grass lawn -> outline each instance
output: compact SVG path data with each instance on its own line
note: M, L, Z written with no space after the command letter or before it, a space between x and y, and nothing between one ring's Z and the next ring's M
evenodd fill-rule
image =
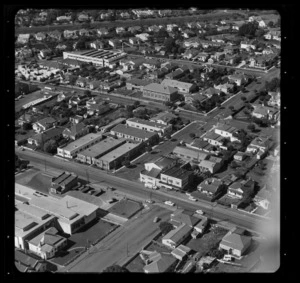
M52 261L57 264L64 266L72 259L84 251L88 244L89 245L97 242L101 239L109 234L109 233L117 226L113 224L99 219L97 219L90 223L77 232L73 235L68 238L69 243L66 249L57 255Z
M144 261L141 259L140 255L137 255L129 264L125 266L130 272L142 272L142 273L144 272L143 268L145 265Z
M202 252L205 253L207 252L219 244L219 243L228 231L228 230L218 227L212 227L209 231L209 232L204 234L201 238L196 239L192 239L185 245L192 249L198 252Z
M32 177L30 181L25 184L30 187L31 187L36 190L41 192L48 193L51 185L51 177L43 174L43 173L40 172Z
M129 219L131 217L143 207L141 204L135 201L131 200L125 200L123 199L110 208L108 211L112 213Z

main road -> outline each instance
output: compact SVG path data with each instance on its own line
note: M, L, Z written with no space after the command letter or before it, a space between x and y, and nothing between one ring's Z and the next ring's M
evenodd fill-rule
M148 199L150 195L150 191L144 187L142 183L135 182L120 178L104 171L82 164L77 163L70 161L63 161L59 158L55 158L51 156L33 151L25 150L27 151L19 151L17 148L16 151L20 157L31 161L43 168L46 162L48 167L52 167L57 169L69 171L73 172L82 178L86 178L86 172L88 171L90 182L104 182L119 190ZM174 201L178 206L188 210L193 210L202 209L207 213L217 219L227 221L250 230L256 231L260 233L258 226L262 228L264 224L267 225L269 220L258 216L231 209L228 209L218 205L214 206L211 202L203 201L195 202L189 201L185 195L175 192L174 193L158 190L155 191L151 191L151 198L159 202L162 202L168 200Z

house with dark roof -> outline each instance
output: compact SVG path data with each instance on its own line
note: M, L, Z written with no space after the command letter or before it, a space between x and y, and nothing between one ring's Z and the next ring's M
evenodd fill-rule
M173 101L177 99L178 95L178 90L172 87L164 86L160 84L156 83L152 83L145 86L144 85L143 93L143 97L145 97L156 100L163 101Z
M73 140L75 140L84 135L88 134L89 130L84 123L80 122L81 123L75 124L73 125L69 128L64 129L63 133L62 134L64 138L69 138Z
M153 260L149 263L143 267L144 272L147 273L158 273L171 272L177 262L177 260L172 256L166 254L158 253L154 260Z
M30 254L26 254L19 250L15 250L15 259L14 257L15 262L15 266L19 271L23 273L38 272L45 272L47 268L47 262L43 260L42 260L36 256Z
M173 79L177 79L183 76L184 76L184 72L180 69L178 69L166 75L165 78L175 80Z
M64 248L67 244L67 239L59 235L58 234L58 230L54 227L50 227L50 228L28 241L29 249L31 251L39 256L44 259L49 259L54 257L56 253Z
M197 190L203 194L207 197L211 199L215 198L222 193L223 193L224 189L224 186L222 181L216 178L207 178L207 179L203 181L197 186Z
M51 139L56 139L62 136L63 128L54 127L42 132L37 134L29 138L28 139L28 143L36 146L43 145L43 144Z
M179 245L189 236L192 229L193 228L188 225L183 223L181 225L176 228L172 230L167 234L163 237L162 242L165 245L171 248L172 249L174 249Z
M133 78L126 81L126 87L128 90L137 89L141 91L143 91L144 87L149 84L149 81L144 80L135 78Z
M154 116L155 117L150 118L150 122L151 121L165 125L171 124L171 122L176 120L178 117L175 115L169 112L165 111L166 112L161 112Z
M47 117L34 123L32 127L34 131L35 130L38 133L42 132L48 129L53 127L56 123L57 122L54 118L50 117Z
M201 162L199 161L205 160L209 158L209 154L205 152L199 150L181 146L176 146L174 150L173 151L173 155L174 153L177 157L186 161Z
M189 215L181 212L182 211L179 211L176 213L171 214L171 218L170 222L175 228L179 227L183 223L191 227L192 229L200 220L200 219L194 216Z
M244 197L245 193L252 193L254 190L255 183L253 180L249 179L248 180L244 180L235 182L228 187L228 189L227 193L229 196L241 199Z
M222 249L235 256L241 257L250 246L251 244L252 238L247 236L234 233L230 233L232 232L230 230L223 238L219 245L219 248Z

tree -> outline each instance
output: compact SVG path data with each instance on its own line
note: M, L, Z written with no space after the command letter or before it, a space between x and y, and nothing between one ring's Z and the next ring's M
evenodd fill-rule
M134 104L133 104L136 109L139 105L140 107L140 102L139 101L135 101Z
M91 96L91 91L89 90L85 90L84 92L84 96L85 95L89 97Z
M52 154L56 152L57 148L57 142L53 139L50 140L44 143L43 150L48 153L51 153Z
M252 132L256 131L255 130L255 125L254 124L250 124L247 126L247 130L248 129Z
M195 139L196 136L195 133L190 133L189 136L193 139Z
M271 21L268 23L268 27L272 28L273 26L274 28L274 23L275 22Z
M233 113L235 109L234 110L234 106L231 105L228 107Z
M32 125L29 123L23 123L22 128L24 131L28 131L28 130L32 129Z
M169 134L167 134L165 135L166 139L171 139L171 135Z
M146 149L147 152L151 152L152 151L152 147L151 146L147 146Z
M173 225L171 223L167 222L164 222L164 221L160 223L159 226L160 229L162 234L165 235L172 230L173 230Z
M241 95L241 99L242 101L246 101L248 99L246 97L242 96Z
M110 266L103 270L103 273L107 273L110 272L115 273L119 272L121 273L128 272L130 271L126 268L118 265L113 265L111 266Z

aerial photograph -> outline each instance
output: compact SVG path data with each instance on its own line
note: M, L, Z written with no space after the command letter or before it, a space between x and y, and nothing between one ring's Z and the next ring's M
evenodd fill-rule
M112 9L78 8L19 9L14 18L15 149L14 228L14 267L18 273L146 273L273 273L280 268L280 206L281 16L277 10L217 8L213 10L192 7L183 9L135 8Z

